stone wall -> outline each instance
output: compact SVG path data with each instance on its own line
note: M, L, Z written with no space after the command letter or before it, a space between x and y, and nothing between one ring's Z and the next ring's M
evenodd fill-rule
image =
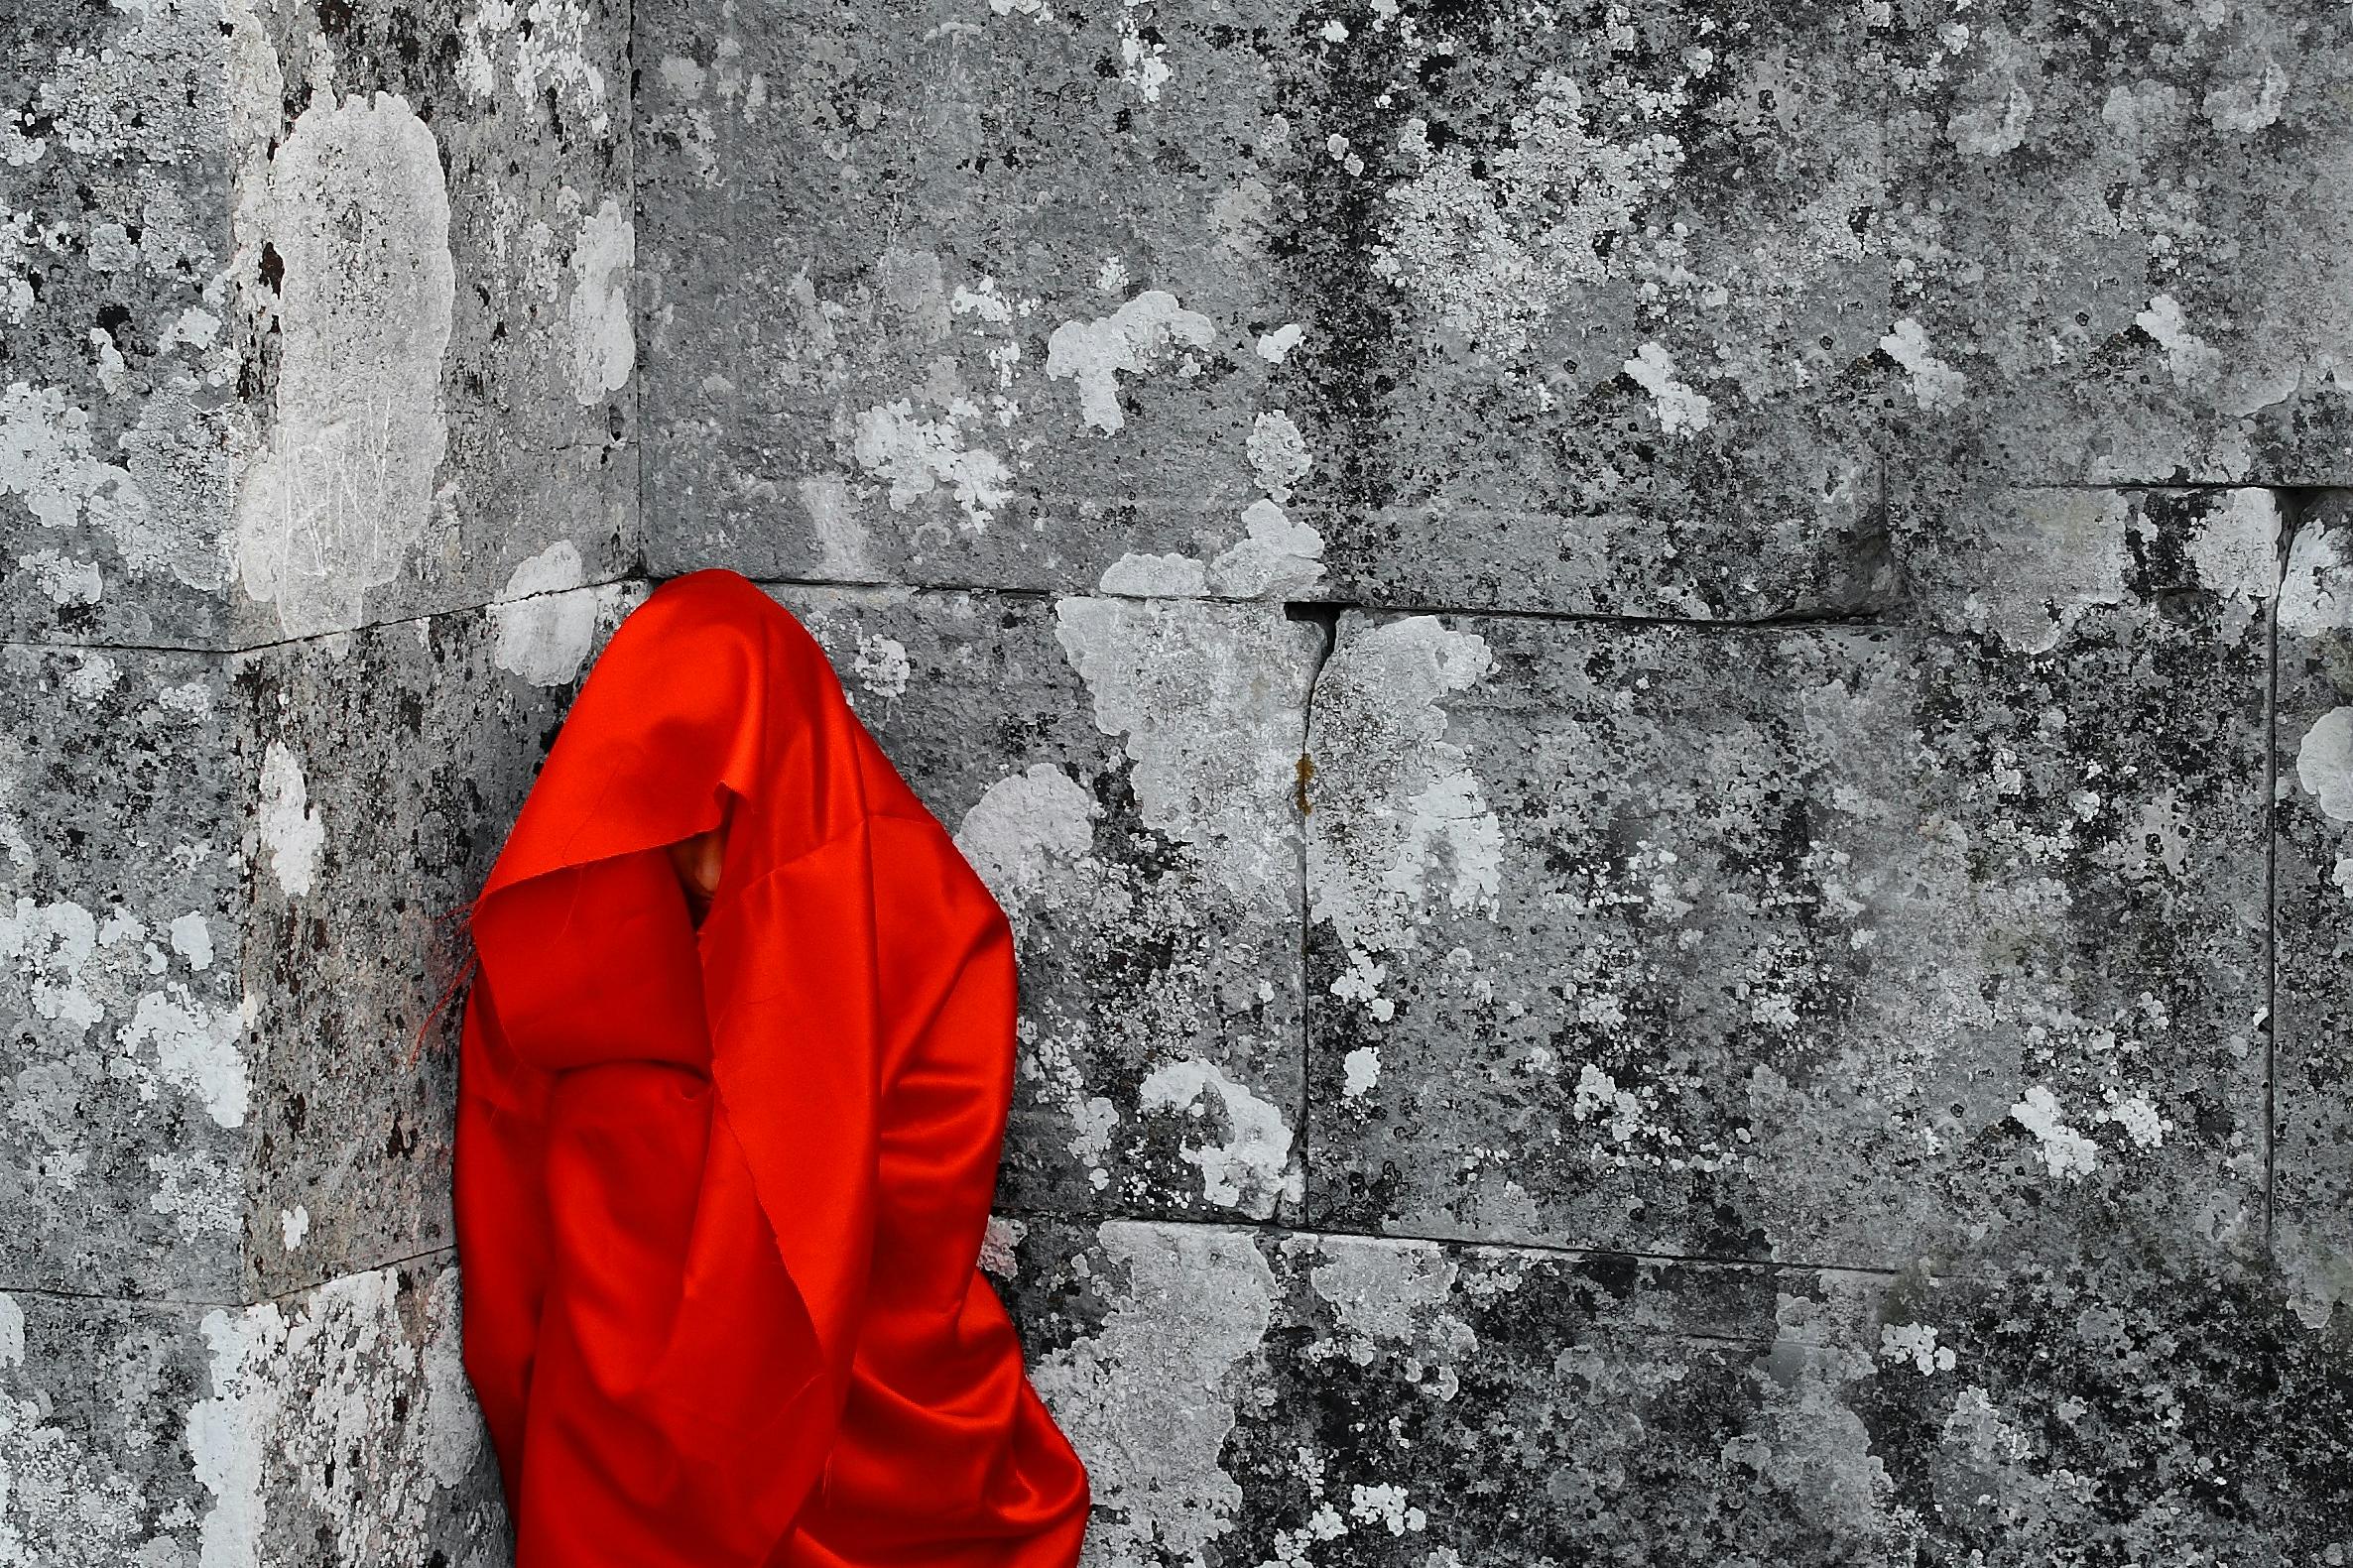
M149 3L12 15L0 132L0 1564L502 1564L495 1470L461 1379L447 1197L457 921L600 640L655 579L721 564L763 580L826 646L860 713L1014 916L1025 978L1019 1086L988 1259L1047 1396L1093 1472L1095 1566L2353 1562L2353 28L2331 8L1876 0L1825 6L1370 4L495 0Z

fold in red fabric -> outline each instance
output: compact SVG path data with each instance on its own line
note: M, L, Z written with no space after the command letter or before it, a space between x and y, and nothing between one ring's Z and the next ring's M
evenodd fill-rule
M454 1177L464 1368L487 1419L514 1527L518 1568L874 1568L881 1564L1067 1568L1077 1559L1090 1504L1085 1469L1027 1379L1013 1324L977 1263L997 1175L1013 1073L1016 975L1009 923L987 889L854 715L823 653L794 616L737 573L711 569L667 582L621 624L585 682L469 915L479 965L463 1011ZM667 847L725 824L718 889L698 925Z

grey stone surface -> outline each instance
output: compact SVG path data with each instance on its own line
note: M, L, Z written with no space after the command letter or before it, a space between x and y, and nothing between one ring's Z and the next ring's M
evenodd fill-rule
M626 30L617 8L564 0L538 23L513 8L343 6L274 10L169 1L131 9L16 8L9 18L7 156L0 163L0 309L9 343L0 379L0 630L55 639L226 648L302 636L617 576L634 560L636 476Z
M2340 248L2348 204L2322 174L2353 145L2345 111L2325 88L2346 54L2343 22L2319 9L2122 18L2092 3L1969 15L1945 7L1382 9L1352 17L1265 5L1100 12L937 3L882 17L809 4L750 18L664 3L639 8L648 233L642 296L655 370L656 568L740 562L783 575L1084 588L1147 581L1173 592L1249 593L1258 577L1215 562L1254 532L1284 552L1288 595L1711 620L1885 606L1901 592L1890 484L1986 472L2010 482L2317 482L2347 463Z
M237 968L247 918L241 909L243 805L232 721L236 695L220 660L186 654L0 647L0 1076L10 1108L0 1127L0 1284L226 1300L237 1283L243 1156L254 1127Z
M2341 1319L2339 1305L2353 1299L2353 522L2345 492L2313 497L2289 541L2278 607L2277 835L2274 919L2278 1046L2275 1243L2280 1265L2295 1291L2299 1310L2315 1323Z
M255 803L242 963L252 1097L243 1223L245 1291L269 1295L453 1243L449 1197L464 916L596 648L644 589L637 585L572 590L238 656L240 762Z
M1979 582L1922 604L1981 630L1615 628L1500 618L1349 615L1316 689L1309 743L1309 1212L1316 1221L1431 1235L1892 1267L2064 1209L2094 1238L2121 1213L2158 1214L2222 1243L2261 1236L2264 1179L2267 615L2276 517L2262 494L2029 491L1982 519Z
M446 1208L456 925L595 647L653 578L718 564L764 579L824 643L858 710L1008 908L1023 961L1018 1089L989 1254L1044 1389L1095 1475L1090 1564L2305 1564L2353 1560L2348 884L2353 844L2349 353L2347 20L2322 6L1632 5L916 3L157 1L0 16L0 1564L494 1566L508 1557L490 1456L464 1396Z
M355 1273L313 1290L248 1307L199 1307L0 1291L0 1561L51 1568L173 1568L199 1563L316 1564L336 1568L486 1562L506 1549L495 1460L459 1364L457 1272L446 1253L399 1267Z
M582 589L234 656L0 647L7 708L0 929L0 1067L12 1089L0 1169L10 1211L23 1217L0 1244L0 1284L199 1300L256 1298L447 1244L454 1006L433 1015L462 960L462 907L488 867L594 648L642 588Z
M1494 1562L1795 1564L2323 1561L2348 1550L2346 1322L2307 1329L2269 1279L2208 1249L2154 1240L2125 1266L2031 1263L2003 1280L1655 1262L1451 1244L1118 1221L1089 1227L1058 1221L1000 1228L998 1268L1035 1361L1033 1377L1096 1477L1091 1562L1446 1565Z
M1265 1219L1293 1210L1302 1189L1297 764L1309 674L1322 635L1272 607L953 592L772 588L826 649L860 717L996 895L1014 922L1022 991L1016 1091L998 1196L1009 1210L1114 1214L1203 1214Z

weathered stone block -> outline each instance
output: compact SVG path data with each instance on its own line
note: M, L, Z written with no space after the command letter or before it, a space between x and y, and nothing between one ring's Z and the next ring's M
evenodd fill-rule
M1294 793L1306 687L1321 632L1267 607L948 592L772 588L825 647L862 720L993 891L1013 921L1022 972L1021 1047L999 1198L1008 1208L1130 1214L1199 1213L1269 1219L1298 1200L1300 1176L1299 832Z
M593 649L638 595L636 589L583 589L234 656L9 646L0 650L0 1064L14 1112L0 1127L0 1196L21 1219L0 1241L0 1284L216 1301L265 1296L447 1244L453 1004L419 1037L461 961L464 905L488 868Z
M1313 535L1280 514L1304 448L1271 389L1287 306L1265 289L1281 165L1295 153L1275 120L1288 67L1270 43L1298 20L1290 7L1256 0L1215 14L1100 15L933 4L887 14L798 1L755 18L664 1L636 13L646 120L640 159L648 229L642 282L656 431L648 456L660 523L648 542L657 571L718 563L776 576L1092 589L1127 554L1188 556L1201 585L1240 598L1314 578Z
M10 1559L51 1568L302 1563L363 1568L386 1563L482 1565L507 1559L495 1458L467 1389L459 1357L457 1271L445 1256L350 1276L286 1300L242 1308L144 1303L28 1292L0 1293L0 1539Z
M1943 521L1956 558L1906 628L1632 629L1471 616L1346 616L1312 701L1308 796L1310 1216L1409 1234L1891 1266L2000 1235L2034 1213L2063 1209L2098 1237L2125 1215L2155 1214L2227 1244L2260 1230L2264 1165L2267 625L2278 519L2260 493L2022 491Z
M78 650L0 646L0 1072L11 1110L0 1127L0 1284L226 1300L236 1286L242 1157L253 1128L238 970L244 784L237 770L231 682L218 658L175 653Z
M617 577L635 555L634 336L627 299L632 229L626 179L626 25L617 6L566 3L542 19L368 5L268 12L165 3L11 20L10 103L27 105L0 163L0 313L11 329L0 404L0 628L24 637L222 648L297 637Z
M1290 1561L1422 1567L1490 1562L1809 1563L2322 1560L2348 1547L2347 1385L2353 1330L2305 1330L2271 1280L2201 1247L2146 1246L2124 1266L2026 1262L2001 1280L1690 1264L1407 1241L1118 1222L1001 1224L996 1265L1032 1358L1034 1380L1091 1468L1094 1561L1148 1564Z
M645 590L632 585L562 592L260 651L237 659L241 768L258 785L242 963L252 1100L242 1289L265 1296L451 1243L451 1151L467 905L488 871L595 651Z
M2298 1308L2315 1324L2326 1322L2342 1303L2353 1303L2353 521L2344 492L2315 497L2298 520L2289 543L2278 608L2278 681L2274 965L2278 1053L2276 1082L2275 1244L2280 1265L2297 1292Z

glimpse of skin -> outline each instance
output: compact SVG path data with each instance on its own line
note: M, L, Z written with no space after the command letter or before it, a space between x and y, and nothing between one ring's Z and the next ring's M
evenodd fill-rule
M668 853L686 895L692 920L698 926L707 911L719 882L723 855L725 825L723 821L719 827L668 845Z

